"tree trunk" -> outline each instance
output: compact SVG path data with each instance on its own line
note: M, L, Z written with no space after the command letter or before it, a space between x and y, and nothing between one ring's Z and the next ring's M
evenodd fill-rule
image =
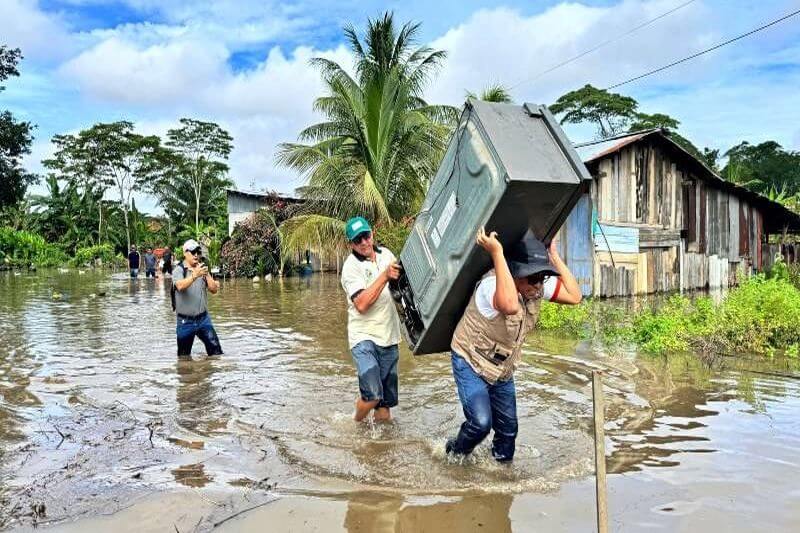
M130 251L131 245L130 227L129 222L128 210L127 206L124 206L123 211L126 230L127 246L128 251Z
M98 227L98 231L97 244L100 245L102 241L102 203L98 201L99 220Z
M196 237L198 240L200 236L199 231L199 209L200 205L201 183L198 182L197 186L195 188L196 210L195 208L195 229Z

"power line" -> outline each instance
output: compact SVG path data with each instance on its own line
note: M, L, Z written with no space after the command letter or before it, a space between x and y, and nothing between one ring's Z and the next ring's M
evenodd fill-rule
M618 83L609 86L604 90L610 90L665 70L700 56L747 37L799 14L800 10L797 10L754 29L723 42L701 51L640 75Z
M532 82L537 80L547 74L565 66L595 51L621 39L671 14L695 2L695 0L689 0L655 17L640 24L617 36L602 42L595 46L568 59L534 75L528 78L523 79L509 87L509 91L524 83Z

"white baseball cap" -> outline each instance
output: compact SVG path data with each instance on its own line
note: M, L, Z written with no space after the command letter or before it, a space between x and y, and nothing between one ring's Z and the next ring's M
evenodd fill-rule
M201 248L201 246L197 241L193 239L189 239L184 243L183 247L183 251L186 252L190 252L199 248Z

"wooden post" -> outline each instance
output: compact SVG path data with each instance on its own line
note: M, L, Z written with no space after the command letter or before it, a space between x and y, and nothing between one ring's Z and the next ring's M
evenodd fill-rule
M607 533L607 503L606 480L606 470L604 444L604 407L602 383L601 377L602 373L598 371L592 371L593 382L592 380L594 426L595 456L596 492L597 520L597 529L598 533Z

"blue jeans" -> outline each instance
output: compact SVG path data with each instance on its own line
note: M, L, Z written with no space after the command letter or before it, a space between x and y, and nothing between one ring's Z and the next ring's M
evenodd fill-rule
M461 426L457 437L448 443L448 452L460 454L468 454L494 430L492 445L492 456L500 462L512 461L515 450L515 441L518 430L515 387L513 379L490 384L478 375L464 358L452 351L451 358L453 372L466 421Z
M357 369L361 399L365 401L379 401L376 407L395 407L398 403L398 382L397 365L399 357L398 345L392 345L385 347L379 346L368 340L357 343L351 350L352 356Z
M207 312L195 318L187 318L177 317L176 333L177 337L178 356L190 356L193 343L195 336L199 337L205 347L208 356L224 354L223 353L219 340L211 321L209 314Z
M139 269L137 268L130 268L130 278L137 278L138 276Z

